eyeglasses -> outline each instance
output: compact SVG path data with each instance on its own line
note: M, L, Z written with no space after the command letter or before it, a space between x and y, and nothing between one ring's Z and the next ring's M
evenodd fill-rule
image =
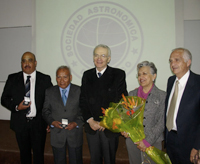
M96 54L94 54L94 57L97 58L107 58L108 56L104 54L100 55Z

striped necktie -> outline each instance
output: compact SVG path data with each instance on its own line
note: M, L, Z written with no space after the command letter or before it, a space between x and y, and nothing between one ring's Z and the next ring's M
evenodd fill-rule
M30 97L30 80L31 76L27 76L27 79L25 85L25 97L31 98ZM30 111L30 107L29 107L26 109L27 113L28 114L29 114L31 110Z

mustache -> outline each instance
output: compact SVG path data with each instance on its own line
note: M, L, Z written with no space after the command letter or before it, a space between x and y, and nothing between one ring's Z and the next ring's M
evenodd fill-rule
M27 65L23 68L32 68L28 65Z

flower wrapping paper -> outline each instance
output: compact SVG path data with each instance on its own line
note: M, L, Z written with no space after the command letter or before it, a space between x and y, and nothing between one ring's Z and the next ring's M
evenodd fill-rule
M102 113L104 114L100 123L100 125L108 129L113 132L125 132L129 134L129 136L134 143L142 140L146 138L145 137L143 125L143 117L145 105L146 100L136 96L126 96L122 95L123 98L118 102L120 103L110 103L109 108L106 109L102 108ZM171 164L171 162L167 154L167 153L164 152L152 146L151 146L146 149L146 153L155 163L160 164Z

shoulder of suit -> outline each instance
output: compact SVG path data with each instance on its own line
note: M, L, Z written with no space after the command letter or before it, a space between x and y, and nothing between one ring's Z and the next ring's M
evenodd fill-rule
M95 72L96 74L96 69L94 68L87 70L83 73L83 76L87 77L91 77L91 74L92 76Z
M165 97L166 96L166 92L160 89L155 85L154 86L154 87L151 92L153 94L154 94L159 97Z
M71 83L71 87L75 88L80 89L80 86L79 86L75 84Z
M133 89L135 90L131 90L128 95L131 96L137 96L138 89Z
M117 72L125 72L125 71L119 68L112 67L108 66L108 69L110 69Z
M50 77L49 75L42 73L38 71L36 71L36 76L37 76L40 75L38 76Z
M49 91L59 89L58 85L53 85L55 86L52 86L46 89L47 90Z
M8 75L8 79L10 80L14 79L13 80L17 79L21 77L23 77L23 72L21 70L20 72L14 73Z
M94 71L96 71L96 69L95 68L91 68L91 69L85 71L84 74L86 73L90 73Z
M107 71L110 75L111 74L115 76L123 76L124 75L125 77L125 71L121 69L117 68L109 67L109 65L107 69L109 70Z
M16 73L9 74L9 77L12 77L22 75L23 73L21 70L20 72L16 72Z
M200 80L200 75L195 73L191 71L190 72L191 76L193 76L198 80Z

